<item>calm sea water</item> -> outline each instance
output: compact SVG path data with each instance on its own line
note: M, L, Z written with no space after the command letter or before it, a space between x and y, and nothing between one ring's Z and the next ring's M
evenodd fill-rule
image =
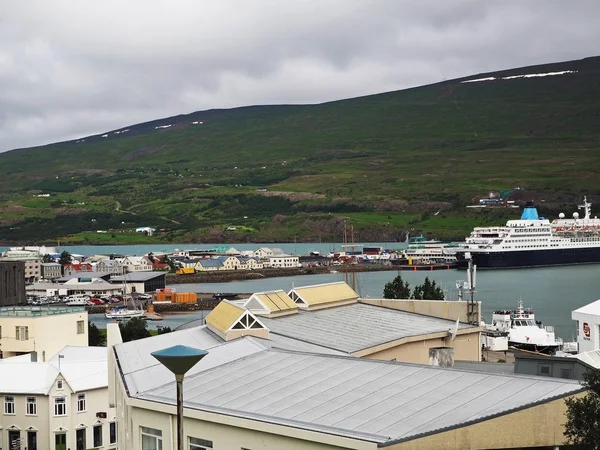
M557 334L566 340L571 340L575 332L574 323L571 319L571 311L600 298L600 264L579 266L486 271L482 270L477 273L477 291L475 298L483 302L484 319L490 322L492 310L499 308L514 308L521 298L524 305L534 309L537 319L556 327ZM329 252L340 249L341 244L326 243L318 244L291 243L287 244L205 244L199 245L183 244L140 246L72 246L60 247L72 253L86 255L118 253L141 255L149 252L172 251L176 249L209 249L217 247L234 247L240 250L252 250L261 246L282 248L286 252L294 254L307 254L311 251ZM276 289L288 290L294 287L345 280L343 273L336 274L299 276L221 283L184 284L172 286L183 292L257 292ZM465 271L449 270L447 271L419 272L405 271L399 273L412 286L422 283L427 275L446 290L448 298L456 298L456 280L467 280ZM397 271L357 273L357 288L362 296L381 298L384 285L396 276ZM148 323L154 328L159 325L175 327L190 320L202 317L204 313L166 316L164 321ZM404 247L403 243L364 243L365 246L378 246L391 249ZM92 315L90 319L105 328L106 319L99 315Z

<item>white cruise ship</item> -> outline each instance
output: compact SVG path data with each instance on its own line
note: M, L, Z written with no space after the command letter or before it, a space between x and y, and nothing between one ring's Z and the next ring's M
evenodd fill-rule
M520 220L509 220L505 226L487 227L475 227L456 254L460 268L466 268L470 258L478 268L509 268L600 263L600 219L591 217L591 204L585 196L583 203L577 207L584 210L584 217L580 219L579 212L574 212L571 219L567 219L562 212L556 220L550 221L538 215L536 208L530 204L525 207Z

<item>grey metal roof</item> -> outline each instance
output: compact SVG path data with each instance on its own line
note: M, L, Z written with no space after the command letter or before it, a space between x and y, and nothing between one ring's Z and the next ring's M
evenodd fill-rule
M209 355L204 358L202 366L198 365L190 370L189 375L208 368L266 348L260 341L246 338L228 342L224 341L205 327L197 327L119 344L115 346L115 351L118 358L122 374L130 395L150 390L169 382L173 379L173 375L149 353L176 345L184 345L209 351ZM221 345L224 349L218 349Z
M204 259L199 261L200 264L204 267L219 267L223 266L224 259Z
M268 342L270 347L279 349L297 351L317 353L336 355L348 356L348 353L314 344L285 336L272 333L270 333ZM264 319L259 316L259 320Z
M145 281L162 276L165 276L165 272L147 271L137 271L135 272L131 272L124 275L115 276L110 279L111 282L121 282L125 281L130 282L140 282Z
M79 278L100 278L112 275L108 272L86 271L76 272L71 275L66 275L56 280L61 283L63 283L72 279Z
M354 304L312 311L300 311L296 314L274 318L264 318L260 319L271 333L279 334L326 347L350 353L406 337L446 331L453 328L456 322L448 320L365 304ZM474 326L460 323L459 329L469 328Z
M384 444L411 439L476 422L582 391L580 384L571 380L488 373L329 355L321 355L270 349L264 349L244 357L233 358L227 363L207 368L203 359L197 366L203 373L185 377L184 396L186 408L216 412ZM168 384L139 394L137 398L176 405L175 384L170 376Z

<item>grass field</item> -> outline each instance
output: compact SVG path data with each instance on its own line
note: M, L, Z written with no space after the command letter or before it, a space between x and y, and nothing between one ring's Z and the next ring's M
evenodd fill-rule
M553 210L562 204L572 206L582 195L599 196L600 160L600 57L479 75L470 78L574 70L569 75L473 83L454 80L417 88L315 105L280 105L204 111L130 126L127 134L85 137L85 142L72 141L0 154L0 236L7 241L27 241L68 236L89 241L126 240L130 237L92 235L96 230L143 226L170 228L169 234L156 239L214 240L317 239L325 234L338 235L340 228L324 215L342 218L369 236L378 230L421 231L441 235L466 234L473 225L515 217L515 211L467 213L464 207L476 197L494 191L524 188L535 199L546 200ZM174 127L158 131L153 127L169 123ZM195 120L203 120L203 125L190 125ZM36 197L43 192L51 197Z

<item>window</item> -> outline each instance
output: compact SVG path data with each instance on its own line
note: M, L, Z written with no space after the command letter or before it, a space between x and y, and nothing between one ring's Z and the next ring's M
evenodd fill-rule
M84 321L82 320L78 321L77 322L77 334L84 334Z
M4 414L13 415L15 414L15 401L14 396L5 396L4 399Z
M110 422L109 425L109 444L115 444L117 441L117 423L115 422Z
M550 366L541 366L539 367L540 375L545 376L549 376L550 374Z
M65 397L55 397L54 400L54 415L57 416L63 416L67 415Z
M26 415L37 415L37 404L36 397L27 397L26 406Z
M102 445L102 424L97 424L99 425L94 425L93 430L93 446L96 447L101 447Z
M145 427L141 427L142 446L142 450L162 450L162 432L163 431Z
M63 382L62 380L58 380L57 383L57 389L62 389L63 387Z
M82 412L86 411L86 399L85 394L78 394L77 401L77 410L78 412Z
M191 437L189 437L189 450L203 450L212 449L213 445L212 441Z
M86 445L86 430L87 429L83 428L81 429L77 429L76 432L76 450L86 450L87 446Z
M24 341L28 340L28 327L26 326L17 326L16 329L16 340Z

